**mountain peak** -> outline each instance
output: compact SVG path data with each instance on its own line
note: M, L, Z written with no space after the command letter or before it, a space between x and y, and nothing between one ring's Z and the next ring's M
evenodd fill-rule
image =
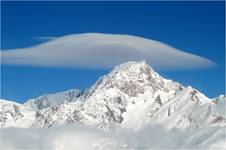
M143 89L146 87L150 89L150 91L165 90L176 89L181 85L177 83L170 80L166 79L160 75L151 68L145 61L141 61L135 62L136 61L132 61L130 62L124 63L115 67L115 69L111 72L110 72L108 76L107 75L109 81L110 80L114 83L120 87L121 84L125 89L130 89L128 88L135 89ZM134 93L134 89L133 92L131 93Z
M119 65L115 67L111 73L112 74L116 73L120 71L123 71L130 70L134 72L140 73L140 71L149 70L147 71L151 71L155 72L154 71L146 62L147 61L141 60L143 61L130 61Z
M124 69L130 67L139 67L150 66L145 62L147 61L143 60L141 61L131 61L120 64L115 67L115 69Z
M116 89L128 95L128 96L135 97L139 94L141 94L147 91L154 93L157 91L162 90L166 92L172 90L177 90L181 85L176 82L166 79L161 76L156 72L144 61L131 61L119 65L114 68L109 74L102 77L91 87L86 95L86 98L90 97L90 96L99 91L105 89Z
M154 77L158 78L162 78L163 80L163 77L162 77L156 72L144 61L131 61L119 65L114 68L108 75L109 78L115 78L115 77L120 80L131 80L132 82L135 81L139 80L140 81L145 79L143 78L149 78L149 79ZM138 80L134 80L135 77Z

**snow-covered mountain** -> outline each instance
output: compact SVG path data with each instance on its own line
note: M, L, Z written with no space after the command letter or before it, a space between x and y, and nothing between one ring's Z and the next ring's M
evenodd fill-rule
M191 87L186 87L174 81L163 78L148 65L143 61L141 62L128 62L115 67L115 69L108 74L102 77L89 89L82 92L79 90L71 90L54 94L49 94L28 100L25 104L20 104L10 101L0 100L0 119L1 127L21 127L25 128L30 127L47 127L69 123L77 123L89 125L101 128L109 127L114 124L119 124L123 127L128 128L139 128L148 124L159 124L168 129L181 128L179 129L198 128L206 126L225 126L225 119L224 110L225 106L225 96L220 96L213 99L208 98L197 90Z
M26 102L23 104L21 104L11 101L0 99L0 126L3 127L20 127L24 128L32 126L35 124L35 116L38 111L49 108L49 109L67 102L76 101L76 100L82 92L80 90L76 89L72 89L64 92L61 92L53 94L46 94L37 98L30 99Z
M44 109L46 108L55 106L61 104L65 102L70 102L76 100L81 94L82 93L81 90L77 89L71 89L73 90L64 91L66 92L61 92L53 94L49 94L43 95L37 98L31 99L30 99L25 103L23 104L27 107L34 108L35 110L39 110Z

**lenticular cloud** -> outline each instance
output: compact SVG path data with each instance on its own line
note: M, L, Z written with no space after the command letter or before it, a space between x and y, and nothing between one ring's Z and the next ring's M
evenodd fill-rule
M135 61L144 60L154 68L156 69L169 70L176 70L193 69L209 67L214 65L214 62L205 58L189 53L182 51L161 42L156 41L149 39L136 36L129 35L111 34L89 33L82 34L74 34L56 38L41 44L30 47L18 49L5 50L1 52L2 58L2 64L11 65L17 65L49 67L79 68L94 69L109 69L118 64L128 61Z

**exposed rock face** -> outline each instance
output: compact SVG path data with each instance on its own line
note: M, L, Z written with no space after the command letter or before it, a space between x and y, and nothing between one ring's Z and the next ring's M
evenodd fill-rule
M161 100L160 95L158 95L155 100L155 102L157 102L161 107L162 105L162 104Z

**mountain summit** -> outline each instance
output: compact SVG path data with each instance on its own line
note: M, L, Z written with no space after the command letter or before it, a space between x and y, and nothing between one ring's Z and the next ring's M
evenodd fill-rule
M128 62L117 66L108 74L102 77L92 86L88 89L82 92L78 90L71 90L59 93L46 95L33 99L28 100L25 104L20 104L13 102L2 100L0 100L0 124L2 128L13 127L20 127L24 128L33 127L49 127L59 125L76 123L94 126L100 128L107 128L114 124L118 124L123 127L128 128L139 128L147 124L160 125L167 129L176 129L201 128L207 126L225 126L225 117L222 113L222 109L217 108L223 108L225 103L225 97L223 96L213 99L207 97L197 90L191 87L186 87L176 82L164 78L152 69L144 60L140 62Z

